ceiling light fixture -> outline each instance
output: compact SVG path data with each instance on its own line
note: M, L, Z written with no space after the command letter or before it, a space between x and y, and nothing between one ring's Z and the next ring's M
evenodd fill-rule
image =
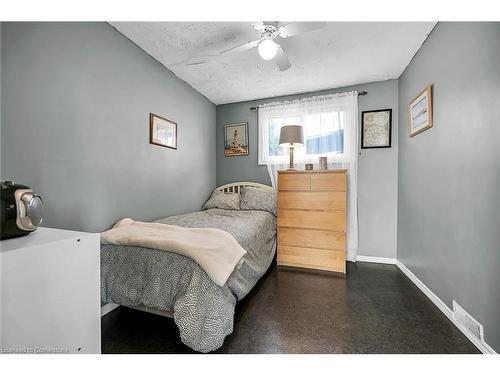
M279 45L275 43L272 39L264 39L259 43L258 48L258 52L261 58L265 60L269 60L273 59L276 55L279 47Z

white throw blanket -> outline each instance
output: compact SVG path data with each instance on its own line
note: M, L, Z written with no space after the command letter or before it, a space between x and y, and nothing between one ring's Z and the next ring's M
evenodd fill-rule
M187 228L159 223L138 222L128 218L120 220L112 229L101 233L101 243L119 245L144 247L173 252L190 258L198 264L217 285L223 286L242 257L246 254L246 250L238 243L232 235L222 230L210 228Z

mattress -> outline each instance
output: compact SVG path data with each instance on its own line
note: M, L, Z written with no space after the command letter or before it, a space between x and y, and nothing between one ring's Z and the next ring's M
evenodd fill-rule
M175 253L140 247L112 245L101 245L101 298L103 302L112 303L149 310L158 310L172 313L175 322L179 328L181 339L185 344L200 352L214 351L222 345L226 336L232 333L236 301L244 298L271 265L276 249L276 217L270 212L258 210L224 210L215 208L161 219L156 222L194 228L214 228L223 230L233 235L247 253L240 261L224 286L220 287L213 282L199 265L191 259Z

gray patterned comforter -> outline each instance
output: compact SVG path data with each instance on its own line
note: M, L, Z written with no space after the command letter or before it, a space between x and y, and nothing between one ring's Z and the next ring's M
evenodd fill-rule
M169 217L156 222L189 227L217 228L232 234L241 246L248 252L240 261L224 286L219 288L198 264L189 258L173 253L148 248L112 245L101 245L101 298L103 302L112 302L131 307L140 306L172 312L183 342L195 350L202 352L213 351L222 345L226 336L232 333L235 304L247 294L266 271L272 262L276 248L276 217L269 212L253 210L245 211L214 209Z

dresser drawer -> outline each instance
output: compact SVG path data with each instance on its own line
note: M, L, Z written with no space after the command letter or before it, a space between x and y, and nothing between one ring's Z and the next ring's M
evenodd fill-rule
M345 211L309 211L285 209L278 209L278 226L283 227L289 227L304 228L324 230L345 232Z
M312 191L321 190L342 191L346 191L346 173L317 173L310 175L311 179L310 184Z
M304 173L289 173L291 174L283 173L279 173L278 176L278 191L297 190L303 190L310 191L310 182L311 180L309 175Z
M298 267L319 269L340 272L345 272L345 256L343 251L335 251L296 247L283 246L279 245L278 248L278 255L277 259L279 265L292 266Z
M335 191L302 192L291 191L280 192L278 196L278 208L303 209L335 210L345 210L346 204L346 196L345 192Z
M289 246L308 247L320 249L343 251L345 250L345 232L334 232L308 229L290 228L280 227L282 228L278 228L278 244L284 246Z

